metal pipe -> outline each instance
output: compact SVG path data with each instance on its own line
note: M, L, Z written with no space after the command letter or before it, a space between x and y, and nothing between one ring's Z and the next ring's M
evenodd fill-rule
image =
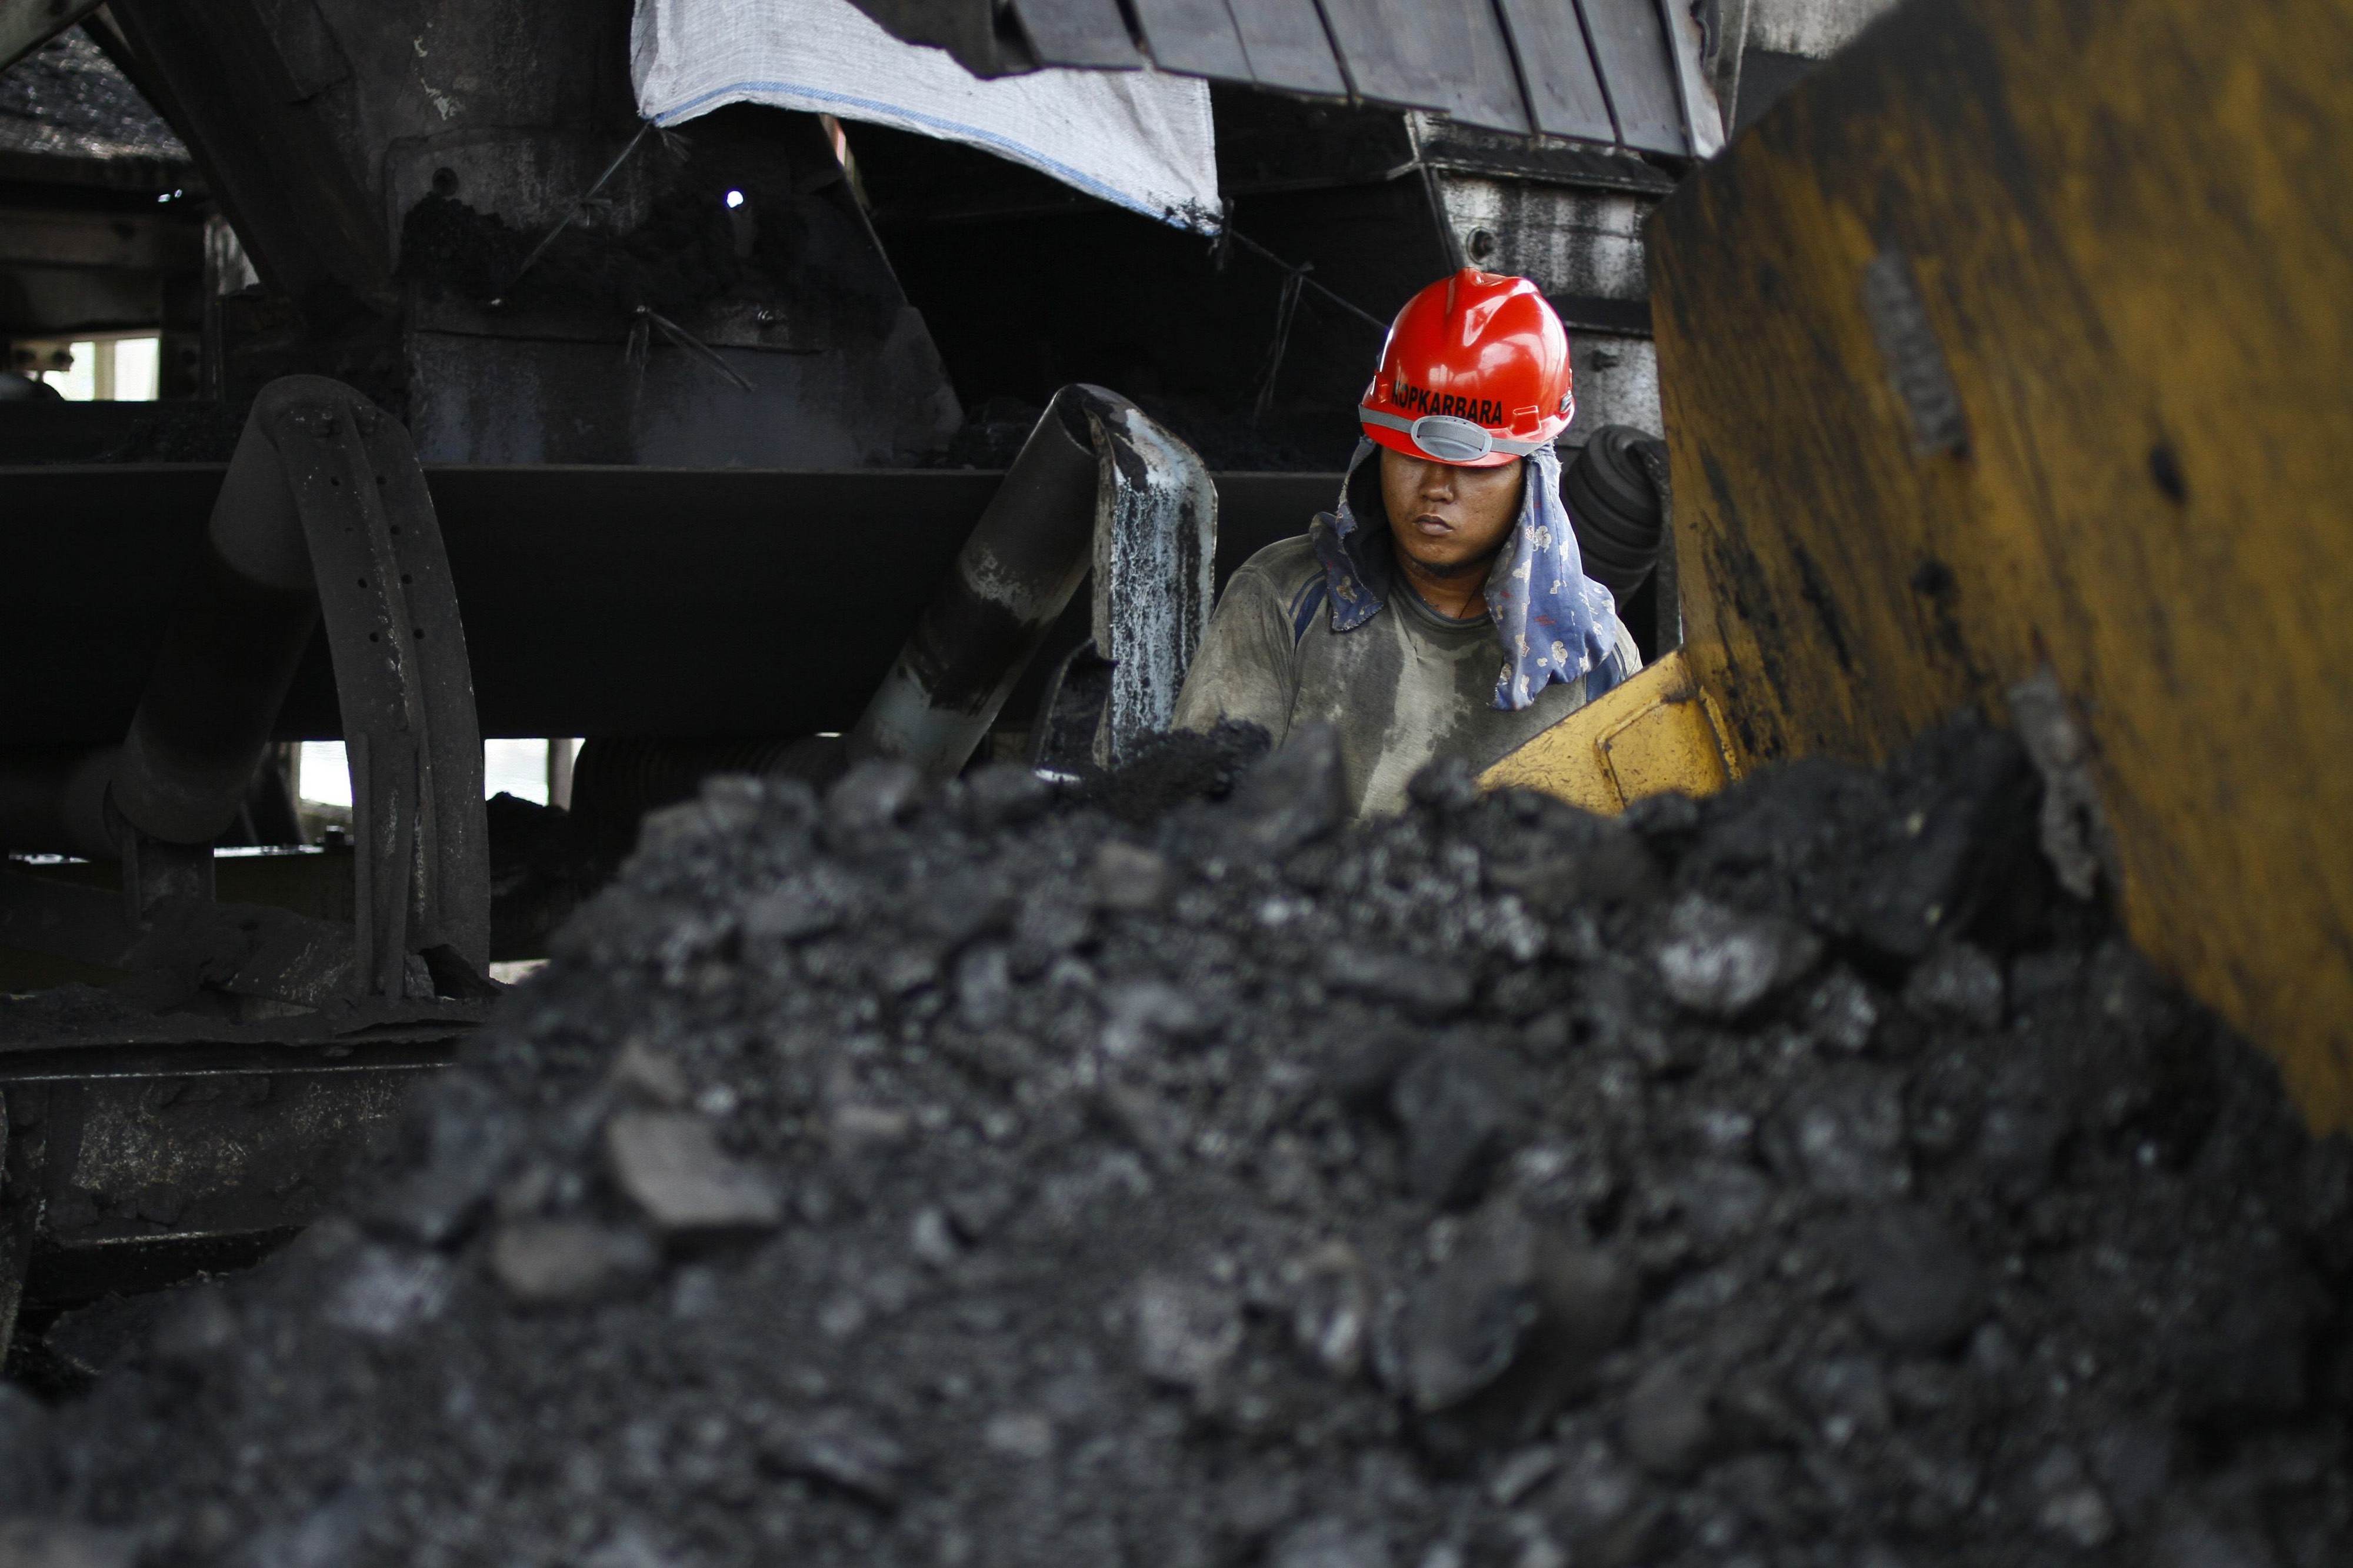
M320 396L317 378L291 376L265 386L241 436L213 511L202 578L193 596L167 632L122 747L110 794L114 808L131 826L168 843L208 845L233 824L269 746L277 715L320 617L319 599L303 528L273 440L280 414Z
M909 763L933 781L952 776L969 761L1025 667L1091 567L1100 473L1095 423L1129 406L1098 386L1071 385L1055 394L890 671L845 741L849 761L881 758Z
M17 852L71 855L92 859L110 859L118 852L106 811L106 793L121 749L108 746L93 748L47 748L0 752L0 846Z
M278 711L319 618L318 598L302 528L263 416L306 390L283 380L262 391L215 500L196 588L166 632L122 745L81 750L16 752L0 760L0 843L18 851L69 853L101 860L120 857L127 826L170 844L209 845L234 823L265 755Z

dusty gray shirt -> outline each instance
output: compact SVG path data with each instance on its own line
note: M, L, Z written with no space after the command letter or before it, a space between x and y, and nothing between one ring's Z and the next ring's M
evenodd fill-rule
M1247 561L1229 579L1179 696L1174 721L1179 729L1207 730L1222 720L1258 724L1280 745L1292 731L1318 721L1332 725L1338 735L1347 804L1357 818L1403 809L1409 780L1422 766L1441 756L1458 756L1480 772L1585 703L1584 680L1549 683L1525 710L1502 712L1493 707L1502 653L1491 616L1458 621L1434 612L1401 582L1389 588L1380 612L1350 631L1335 632L1325 595L1312 593L1324 571L1304 535L1269 545ZM1620 679L1641 668L1632 638L1615 618Z

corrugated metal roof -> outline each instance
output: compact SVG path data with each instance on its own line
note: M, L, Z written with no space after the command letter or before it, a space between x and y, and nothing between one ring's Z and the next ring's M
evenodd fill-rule
M1705 158L1723 145L1722 120L1707 83L1701 26L1684 0L855 0L884 26L910 41L941 44L977 75L997 75L1039 66L1158 69L1289 92L1441 111L1462 124L1571 138L1645 152Z
M78 30L60 35L0 75L0 153L78 160L118 161L140 159L185 165L191 158L181 140L95 45Z

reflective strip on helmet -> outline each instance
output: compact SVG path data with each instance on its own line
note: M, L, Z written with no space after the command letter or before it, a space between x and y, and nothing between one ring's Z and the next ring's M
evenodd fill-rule
M1411 420L1367 406L1359 406L1362 423L1404 432L1419 451L1438 461L1457 464L1472 462L1495 452L1524 458L1547 443L1538 440L1525 441L1499 437L1474 422L1450 416L1427 416Z

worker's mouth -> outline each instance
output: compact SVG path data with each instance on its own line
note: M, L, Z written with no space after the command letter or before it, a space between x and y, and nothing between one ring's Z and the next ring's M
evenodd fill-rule
M1456 531L1454 525L1437 514L1424 513L1413 519L1412 527L1417 533L1426 538L1441 538L1449 536Z

